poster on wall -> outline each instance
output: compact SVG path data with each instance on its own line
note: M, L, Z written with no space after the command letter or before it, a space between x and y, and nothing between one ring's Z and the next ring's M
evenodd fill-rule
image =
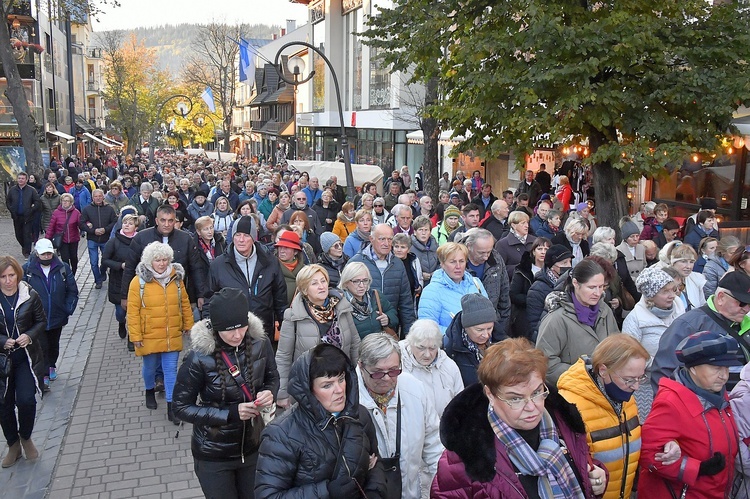
M51 158L49 150L42 150L42 154L43 164L46 168L50 168Z
M3 182L14 181L19 172L25 171L26 165L25 151L23 147L4 146L0 146L0 164L3 168L0 168L0 178Z

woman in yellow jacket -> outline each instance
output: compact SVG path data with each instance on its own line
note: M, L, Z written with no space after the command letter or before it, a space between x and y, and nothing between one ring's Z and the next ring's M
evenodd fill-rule
M626 334L615 334L604 339L594 350L591 357L583 356L559 377L558 391L567 401L576 405L586 425L588 444L594 458L605 465L609 473L609 479L603 499L630 499L637 471L641 445L641 431L636 404L633 394L640 384L649 382L645 370L649 355L637 340ZM658 458L667 465L674 462L680 457L680 450L676 442L669 442Z
M342 243L344 243L349 234L356 231L357 225L354 219L355 215L355 211L353 203L349 202L345 202L342 207L333 226L332 232L340 238Z
M142 374L144 382L147 408L156 410L157 406L154 389L156 368L160 364L164 372L165 393L167 401L167 418L175 424L179 423L172 413L172 396L178 368L178 358L183 346L182 336L188 332L193 325L193 315L183 280L185 273L181 264L172 263L173 251L169 245L161 242L151 242L143 251L141 260L136 269L136 275L129 285L127 315L127 324L130 341L134 343L136 355L143 358Z

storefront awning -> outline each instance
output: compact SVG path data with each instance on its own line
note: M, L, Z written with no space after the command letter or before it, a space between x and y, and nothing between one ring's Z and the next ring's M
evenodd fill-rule
M95 128L89 124L89 122L84 118L79 115L76 115L75 119L75 123L78 129L82 132L90 132L95 130Z
M49 133L63 139L67 141L67 143L70 143L75 141L75 137L72 136L66 133L56 130L50 130Z
M113 144L110 144L89 133L85 132L84 135L89 138L107 147L113 147Z

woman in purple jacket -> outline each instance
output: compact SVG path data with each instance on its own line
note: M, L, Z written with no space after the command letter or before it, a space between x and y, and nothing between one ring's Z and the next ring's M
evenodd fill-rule
M587 443L584 423L577 408L563 399L553 387L547 387L544 382L548 359L525 338L505 339L488 350L478 368L479 383L468 387L450 402L442 416L440 427L441 439L446 449L440 460L431 491L431 498L523 498L536 497L547 499L560 497L590 499L602 494L606 488L607 474L602 465L591 460Z

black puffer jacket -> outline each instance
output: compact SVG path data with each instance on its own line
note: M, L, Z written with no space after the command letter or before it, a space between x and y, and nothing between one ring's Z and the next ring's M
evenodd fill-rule
M192 347L179 370L173 394L173 407L175 415L180 419L193 424L191 448L194 458L209 461L222 461L237 460L257 452L261 432L264 427L261 417L256 417L252 422L239 420L232 408L245 400L244 396L221 359L216 349L222 348L228 353L231 360L241 367L243 376L254 394L267 390L272 391L275 400L279 387L279 377L271 344L264 332L260 320L250 313L248 317L248 330L243 343L235 349L217 340L207 320L200 321L191 330Z
M31 339L31 343L24 349L28 360L36 377L38 391L38 381L46 375L40 336L45 333L47 322L46 316L41 299L35 290L27 283L22 281L18 285L18 299L15 311L15 321L16 331L8 332L3 310L0 306L0 349L4 347L7 340L11 337L16 338L22 334L27 334ZM5 394L5 379L0 385L1 393Z
M508 275L506 269L505 264L499 253L493 249L485 265L484 273L481 280L487 292L488 298L495 306L497 313L497 321L499 324L499 330L507 334L510 325L511 313L511 302L509 297L510 287ZM476 277L475 273L467 266L467 271L471 274Z
M544 310L545 300L548 295L554 290L557 284L564 286L565 274L554 284L547 274L547 267L545 266L536 276L527 293L526 306L526 310L529 330L532 334L531 340L535 341L537 335L539 324L543 315L546 315Z
M359 393L357 376L353 365L349 361L346 376L346 406L337 417L326 411L310 390L311 381L309 375L312 351L307 351L295 361L290 372L289 394L298 402L283 417L271 423L262 434L255 483L255 498L330 498L327 486L329 481L346 474L356 479L368 499L385 498L385 480L381 462L369 471L369 455L378 453L375 427L366 409L359 404Z
M102 264L109 269L110 281L108 288L108 299L112 304L119 305L122 297L127 298L127 294L123 295L121 292L122 286L122 280L124 271L122 264L126 262L130 254L130 245L132 238L125 236L118 231L106 244L102 254Z
M531 253L524 253L521 261L516 267L514 271L514 275L510 285L510 300L512 304L512 317L510 331L510 336L515 337L524 337L531 340L533 330L529 327L529 323L527 315L527 294L534 280L534 275L532 271L532 264Z
M209 260L202 247L200 241L200 236L197 232L193 234L193 240L198 250L200 258L200 263L198 266L198 272L202 275L205 282L209 283L209 272L212 261ZM214 260L226 252L227 246L226 240L222 233L218 232L214 232Z
M325 268L329 275L329 288L337 287L340 281L340 275L348 261L348 257L342 254L341 258L336 261L327 253L321 253L318 258L318 264Z

